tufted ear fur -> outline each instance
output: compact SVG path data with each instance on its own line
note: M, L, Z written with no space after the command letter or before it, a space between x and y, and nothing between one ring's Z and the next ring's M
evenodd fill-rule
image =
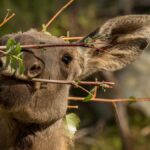
M84 49L80 48L80 52L81 50L84 57L85 62L84 69L82 76L87 76L90 72L90 74L97 71L105 70L110 71L114 71L122 68L129 64L137 58L147 46L150 38L150 16L148 15L129 15L127 16L117 17L113 19L108 20L101 28L99 28L80 41L81 43L93 39L94 39L92 44L94 44L94 47L101 48L101 50L97 50L89 48Z

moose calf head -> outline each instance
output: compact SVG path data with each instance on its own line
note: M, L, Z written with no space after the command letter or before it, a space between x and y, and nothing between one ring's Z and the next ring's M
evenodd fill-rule
M93 40L94 47L101 48L103 50L97 50L92 48L74 47L56 47L37 49L36 48L30 49L23 49L23 59L25 67L25 75L30 78L40 77L46 79L67 80L71 80L80 79L85 77L97 71L101 70L114 71L122 68L136 59L148 45L148 41L150 37L150 16L144 15L133 15L129 16L119 17L110 20L105 23L101 28L99 28L77 43L82 43L86 41L90 38L93 39L96 37L105 37L103 38L96 38L96 40ZM19 121L27 123L32 123L43 124L52 122L61 118L65 115L67 107L67 103L65 99L67 98L69 91L69 85L51 84L43 84L39 85L38 83L31 83L17 80L13 78L8 78L2 75L1 74L0 81L0 100L1 110L10 117ZM1 45L5 45L8 39L11 38L18 42L22 45L37 44L66 44L67 42L63 41L63 39L48 35L37 31L32 30L27 32L8 35L3 37L1 40ZM4 65L4 63L1 58L1 64ZM103 40L103 45L100 44Z

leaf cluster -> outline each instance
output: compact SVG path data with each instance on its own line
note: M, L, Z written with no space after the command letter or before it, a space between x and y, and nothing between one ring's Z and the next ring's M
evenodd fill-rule
M7 68L9 65L11 68L11 69L16 71L17 69L19 73L19 74L23 74L25 70L25 68L23 62L23 56L22 49L19 43L18 43L13 39L10 38L7 42L6 47L6 54L5 52L6 58L6 62L5 67Z

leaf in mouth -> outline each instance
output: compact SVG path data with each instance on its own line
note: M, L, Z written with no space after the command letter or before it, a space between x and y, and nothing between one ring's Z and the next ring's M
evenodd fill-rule
M25 68L23 62L23 56L22 49L19 43L17 43L14 39L10 38L11 39L8 39L6 46L6 63L5 67L7 68L9 65L12 70L14 69L16 72L18 69L19 74L23 74L25 70Z

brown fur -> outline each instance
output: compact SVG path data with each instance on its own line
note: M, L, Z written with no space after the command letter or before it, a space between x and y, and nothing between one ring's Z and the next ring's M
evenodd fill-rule
M63 117L66 115L67 103L66 99L69 93L69 85L49 84L42 84L37 88L38 83L33 84L13 79L14 78L7 78L2 75L0 77L0 137L4 137L0 141L0 149L5 150L67 150L69 145L70 141L65 135L65 130L63 124ZM64 47L58 48L35 49L23 50L23 57L25 68L25 75L49 79L64 80L70 80L79 79L99 70L108 70L113 71L122 68L134 60L143 50L147 46L150 34L149 24L150 18L149 16L136 16L131 16L119 17L109 21L100 29L89 35L91 37L97 34L104 35L109 35L110 38L104 41L109 47L105 48L106 50L102 52L98 52L92 49L78 48L74 47L70 48ZM5 45L8 38L13 38L22 44L39 44L43 43L56 44L66 43L61 39L56 37L32 30L27 32L8 35L2 38L1 45ZM38 64L40 68L39 72L31 72L31 68L33 64ZM67 65L61 60L66 55L72 58L71 60ZM100 45L95 43L95 46L100 47Z

